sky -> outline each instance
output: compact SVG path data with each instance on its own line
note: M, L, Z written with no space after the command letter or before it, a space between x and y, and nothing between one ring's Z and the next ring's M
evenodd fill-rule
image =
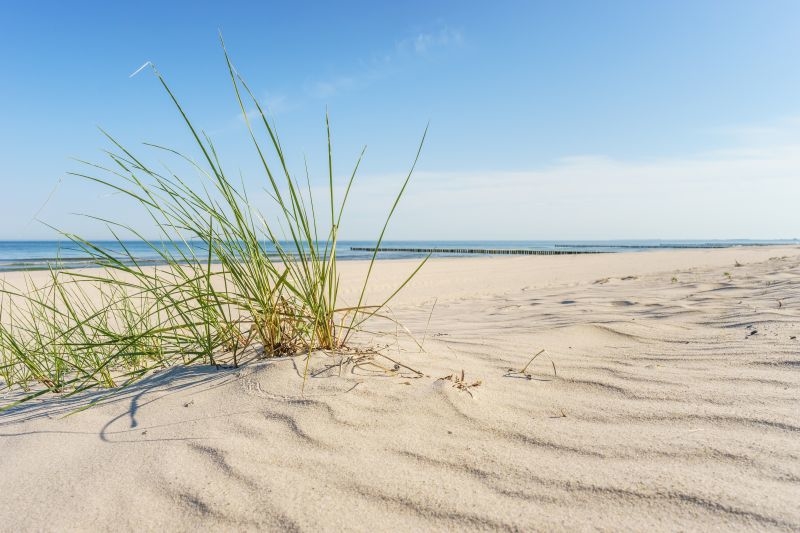
M330 117L338 195L364 144L367 148L340 231L343 239L374 239L411 164L426 125L430 126L415 173L389 227L389 239L534 240L800 238L800 1L574 1L234 2L48 2L4 0L0 3L0 161L0 240L56 238L55 228L94 239L111 235L90 216L108 217L149 231L139 208L107 189L68 173L87 171L76 159L103 163L109 144L97 128L106 130L136 152L161 160L141 143L152 142L192 153L191 138L181 118L150 68L129 76L148 60L159 69L191 118L213 141L228 172L241 179L253 199L269 213L266 185L233 92L217 34L221 33L237 70L247 81L277 127L292 171L302 179L307 159L313 190L323 194L327 180L326 109Z

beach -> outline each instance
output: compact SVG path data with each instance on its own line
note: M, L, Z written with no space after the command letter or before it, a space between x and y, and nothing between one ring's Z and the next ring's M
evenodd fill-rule
M761 246L717 249L660 250L566 256L431 258L391 305L386 319L372 321L354 340L354 350L343 354L313 353L304 385L304 356L253 360L237 368L175 367L152 374L120 391L95 390L67 398L44 396L0 414L0 531L170 530L319 531L441 531L464 530L554 531L799 530L800 524L800 247ZM369 296L375 302L390 294L419 262L405 259L377 262ZM342 300L355 303L367 261L341 262ZM5 272L1 278L18 285L27 273Z

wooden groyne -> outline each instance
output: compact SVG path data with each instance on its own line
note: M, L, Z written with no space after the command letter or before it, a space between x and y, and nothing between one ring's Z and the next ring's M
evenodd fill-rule
M700 244L664 244L642 245L618 245L610 244L606 245L600 244L576 244L572 245L562 244L555 244L554 247L559 248L576 248L629 249L707 249L726 248L734 246L762 246L762 244L745 245L733 244L728 244L702 243Z
M393 247L380 247L376 251L381 252L431 253L442 254L479 254L502 255L571 255L586 254L609 253L604 251L586 250L542 250L520 249L495 249L473 248L415 248ZM371 247L351 247L350 251L375 252L377 248Z

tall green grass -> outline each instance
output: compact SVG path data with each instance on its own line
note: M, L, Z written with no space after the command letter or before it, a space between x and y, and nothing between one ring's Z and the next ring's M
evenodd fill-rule
M373 253L356 303L344 307L340 302L336 251L341 221L364 151L359 157L344 186L343 197L336 199L329 118L325 117L327 141L327 197L315 204L307 169L301 182L291 173L275 128L232 62L222 42L227 72L271 200L271 218L252 203L245 189L227 175L210 138L197 129L159 71L149 65L186 126L199 154L197 160L166 146L146 144L149 149L202 177L202 188L175 172L152 166L104 131L110 145L105 163L82 162L87 170L73 174L124 196L138 204L157 231L156 238L147 239L140 227L99 218L111 231L122 254L70 233L62 232L101 269L82 271L53 271L45 284L36 285L30 276L22 288L4 284L0 290L0 386L28 390L15 404L48 392L72 393L90 388L126 385L154 368L193 363L238 365L244 353L271 357L341 349L366 320L376 316L422 267L423 259L388 298L371 305L364 304L377 253ZM145 242L160 257L161 267L140 265L119 235L132 235ZM377 238L377 249L415 168L425 139L424 133L415 157ZM330 211L323 221L317 213ZM255 115L246 110L252 104Z

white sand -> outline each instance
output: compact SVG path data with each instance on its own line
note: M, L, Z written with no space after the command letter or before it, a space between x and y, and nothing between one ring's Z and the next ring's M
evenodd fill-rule
M300 395L302 359L264 360L236 370L177 368L149 377L98 406L63 418L98 395L32 402L0 416L0 530L402 530L800 530L800 341L789 337L800 336L800 249L793 247L641 252L596 256L443 259L431 261L392 307L396 317L424 342L424 354L408 339L363 335L359 341L386 345L384 353L426 374L418 379L405 370L387 376L374 367L345 365L322 371L336 359L319 354L311 362L315 376ZM385 293L413 265L405 260L379 263L375 287ZM482 381L467 393L438 378L463 371L468 382ZM532 379L507 375L542 348L547 352L531 364ZM345 283L351 286L364 264L345 263Z

